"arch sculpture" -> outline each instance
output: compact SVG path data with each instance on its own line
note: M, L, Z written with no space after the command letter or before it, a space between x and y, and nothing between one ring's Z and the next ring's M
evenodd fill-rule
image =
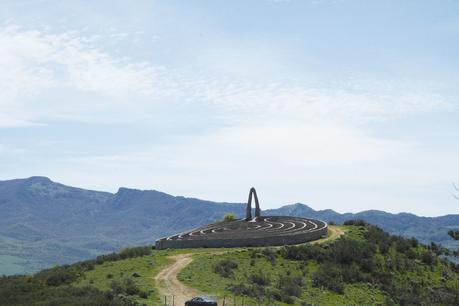
M256 191L254 187L253 187L250 189L248 201L246 208L246 221L248 221L252 220L252 196L253 196L255 203L255 220L261 216L261 211L259 205L259 203Z

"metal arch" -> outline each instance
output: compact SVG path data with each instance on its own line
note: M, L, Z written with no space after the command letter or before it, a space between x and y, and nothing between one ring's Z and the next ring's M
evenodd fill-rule
M261 213L260 206L259 208L259 203L256 191L254 187L253 186L250 190L248 201L246 209L246 221L252 220L252 195L253 195L255 202L255 218L256 218L260 217Z

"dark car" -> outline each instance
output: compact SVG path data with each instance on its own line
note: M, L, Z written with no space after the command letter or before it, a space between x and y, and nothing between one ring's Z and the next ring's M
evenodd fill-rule
M214 300L208 297L195 297L185 303L185 306L217 306L217 302Z

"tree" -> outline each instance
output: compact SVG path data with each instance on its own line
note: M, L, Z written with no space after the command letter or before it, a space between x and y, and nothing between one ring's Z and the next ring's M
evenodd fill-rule
M452 237L455 240L459 240L459 230L449 230L448 233L448 235Z
M230 213L228 213L224 215L224 217L223 222L227 222L234 221L236 219L234 214Z

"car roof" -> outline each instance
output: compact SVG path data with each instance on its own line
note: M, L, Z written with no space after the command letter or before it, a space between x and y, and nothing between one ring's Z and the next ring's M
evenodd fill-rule
M196 300L206 302L215 302L212 298L204 296L200 296L198 297L194 297L193 300Z

